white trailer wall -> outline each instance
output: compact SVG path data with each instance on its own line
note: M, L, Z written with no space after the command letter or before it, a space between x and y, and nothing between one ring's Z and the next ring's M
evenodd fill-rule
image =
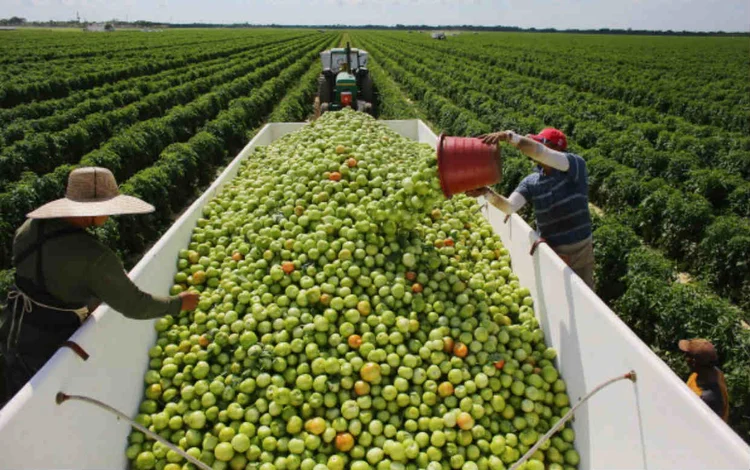
M535 302L534 306L548 344L558 349L558 365L567 385L572 404L602 382L632 370L637 374L637 382L624 381L618 382L598 393L577 411L575 416L576 446L581 455L581 469L750 469L750 448L667 367L585 284L546 244L541 244L532 256L530 250L537 237L520 216L514 215L505 223L505 214L493 207L485 207L484 213L511 253L513 271L518 275L522 285L530 289Z
M604 380L632 369L638 373L638 383L621 382L600 393L577 413L575 425L582 469L620 468L681 469L717 468L750 469L750 449L689 390L544 244L533 257L527 253L536 236L517 215L504 225L502 215L495 208L487 208L485 213L511 252L514 271L532 292L548 344L559 350L560 367L573 401ZM100 409L78 402L55 405L56 392L89 395L135 416L143 391L142 378L148 362L147 351L156 339L151 322L131 321L105 307L98 309L81 329L71 338L92 355L86 363L68 349L59 350L51 360L0 413L0 469L74 468L79 469L127 468L124 455L128 426ZM178 251L187 245L203 205L237 173L240 163L256 145L265 145L303 125L298 123L268 124L237 157L210 188L180 218L129 274L137 284L150 292L166 293L171 285ZM421 121L385 121L405 137L435 145L436 137Z

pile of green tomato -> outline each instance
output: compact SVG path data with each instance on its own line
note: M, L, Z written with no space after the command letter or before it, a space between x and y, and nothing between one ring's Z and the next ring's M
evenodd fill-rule
M347 110L330 113L250 155L237 176L205 208L187 249L180 251L172 294L188 289L202 293L197 311L156 320L157 340L150 353L144 396L136 420L215 469L301 470L438 469L505 469L515 462L570 409L565 384L554 367L555 351L546 347L529 294L511 271L509 254L480 213L476 200L460 195L446 201L440 191L434 149L402 137L364 113ZM196 468L173 450L133 430L126 452L133 468L174 470ZM566 427L545 443L523 467L527 470L568 470L579 463L572 428Z

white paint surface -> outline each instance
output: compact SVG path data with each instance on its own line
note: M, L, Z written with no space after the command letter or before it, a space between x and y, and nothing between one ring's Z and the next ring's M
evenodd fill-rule
M490 207L486 214L512 255L513 267L523 285L531 290L548 344L559 350L559 364L573 401L604 380L632 369L638 373L638 383L621 382L596 395L576 416L577 447L582 457L580 469L750 469L750 448L684 386L662 361L625 326L545 244L532 257L527 253L536 237L524 221L515 215L504 225L502 213ZM0 413L0 469L29 469L54 468L97 469L128 468L124 453L129 427L102 410L76 401L55 405L55 393L85 394L135 416L143 393L143 378L148 363L147 352L156 339L151 322L129 320L105 306L97 310L72 338L92 355L85 363L67 348L59 351ZM302 126L302 122L266 125L201 197L180 218L129 274L140 287L154 293L166 293L171 285L179 250L187 245L201 209L238 171L240 163L256 145L265 145ZM408 138L435 145L436 136L419 120L383 122Z

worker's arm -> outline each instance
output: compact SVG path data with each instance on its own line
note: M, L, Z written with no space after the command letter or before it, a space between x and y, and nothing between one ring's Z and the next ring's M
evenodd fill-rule
M514 191L508 199L498 194L488 187L484 187L465 193L468 195L473 197L484 196L488 202L503 212L507 215L513 214L522 208L527 202L525 197L521 193Z
M93 295L128 318L137 319L149 319L156 318L169 314L176 315L180 312L183 300L178 296L170 297L153 296L140 290L125 273L122 265L113 252L104 249L90 265L88 276L88 283Z
M541 143L530 138L521 136L512 131L503 131L479 137L486 143L495 144L501 141L509 143L517 148L525 155L542 164L566 173L570 169L570 164L568 158L565 153L554 150L547 147Z

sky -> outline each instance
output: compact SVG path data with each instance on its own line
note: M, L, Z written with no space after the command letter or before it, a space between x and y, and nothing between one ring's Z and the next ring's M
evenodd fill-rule
M111 19L182 23L201 22L205 23L304 24L317 25L334 23L348 25L379 24L387 25L406 24L448 25L455 24L516 26L526 28L589 29L608 28L627 29L709 31L750 31L750 0L306 0L0 0L0 17L18 16L34 21L75 19L77 11L83 21L103 21Z

